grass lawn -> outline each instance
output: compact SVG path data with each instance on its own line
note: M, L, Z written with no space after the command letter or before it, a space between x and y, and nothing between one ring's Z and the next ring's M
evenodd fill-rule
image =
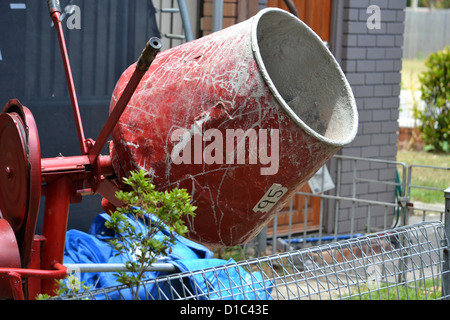
M444 189L450 187L450 169L442 170L427 168L414 167L412 170L412 178L411 183L416 186L434 187ZM436 154L424 152L404 151L398 151L397 157L397 161L406 163L408 165L423 165L450 168L450 154ZM445 204L443 191L439 191L413 188L411 192L412 201L418 201L432 204L436 203Z
M421 280L416 283L410 283L408 286L400 284L391 284L385 283L381 285L379 289L373 288L369 289L367 285L362 285L358 290L362 293L355 292L350 299L355 300L432 300L439 299L442 295L440 281L435 279L428 279L425 281Z
M412 177L412 184L417 186L434 187L444 189L450 186L450 170L440 170L424 168L413 168ZM417 165L424 165L450 168L450 154L436 154L423 152L403 151L398 151L397 161L406 163L408 165L412 164ZM402 89L409 90L420 90L420 83L418 78L419 74L427 70L425 63L425 59L403 59L402 74ZM438 191L422 189L417 189L413 188L411 192L412 200L427 203L437 203L444 204L444 196L442 191Z
M402 89L415 91L420 89L420 84L418 76L423 72L427 70L427 68L425 65L425 59L403 59L402 63L401 80L401 85Z

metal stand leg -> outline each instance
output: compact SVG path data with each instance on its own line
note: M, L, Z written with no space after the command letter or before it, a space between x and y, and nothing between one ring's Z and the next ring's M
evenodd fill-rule
M444 191L445 195L445 213L444 224L446 240L447 240L446 247L443 254L444 254L443 258L444 258L442 274L442 295L445 300L450 300L450 257L449 250L448 246L449 246L448 240L450 236L450 187Z
M72 190L72 181L67 175L62 177L50 183L47 187L47 193L44 214L43 228L42 233L46 240L43 246L42 255L42 270L52 270L56 262L62 264L63 258L70 202ZM50 295L54 295L54 290L56 287L56 283L54 279L42 281L42 293L46 293Z

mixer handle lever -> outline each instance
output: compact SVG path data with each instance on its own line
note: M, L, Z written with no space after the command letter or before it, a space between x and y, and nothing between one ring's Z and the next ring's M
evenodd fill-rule
M60 0L47 0L48 8L51 15L54 12L61 12Z
M137 62L137 67L141 72L145 73L149 68L156 56L156 55L162 47L162 43L160 39L155 37L152 37L148 42L143 50L143 51Z
M159 52L162 46L162 41L158 38L152 37L146 45L136 64L135 70L127 85L123 91L120 97L105 124L93 146L89 152L89 159L91 163L94 163L100 154L101 150L106 143L109 136L112 132L115 126L119 120L127 105L138 86L141 80Z

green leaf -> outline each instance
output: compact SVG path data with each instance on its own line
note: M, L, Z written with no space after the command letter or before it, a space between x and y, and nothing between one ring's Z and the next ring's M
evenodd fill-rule
M191 205L191 199L186 189L177 189L158 191L152 183L148 173L142 170L138 170L130 173L129 177L123 179L126 191L117 191L116 196L127 205L111 213L110 220L105 223L106 227L113 230L122 238L110 240L110 244L126 261L126 267L129 273L121 272L115 273L118 282L126 285L135 291L137 297L139 285L145 277L145 269L157 261L155 257L168 255L172 245L176 243L176 234L185 235L189 229L184 225L183 216L195 217L196 207ZM130 214L144 226L145 230L137 229L130 223L128 214ZM161 241L152 236L164 229L169 230L169 235L164 237ZM145 217L146 212L155 215L160 221L148 221ZM133 256L136 260L130 260Z

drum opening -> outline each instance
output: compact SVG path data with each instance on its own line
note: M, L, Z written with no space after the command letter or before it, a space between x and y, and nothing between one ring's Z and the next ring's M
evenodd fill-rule
M260 69L273 94L290 117L302 128L322 141L338 146L342 146L351 142L355 138L358 125L358 118L355 100L349 84L339 65L323 41L305 24L294 16L285 11L271 8L263 10L257 15L253 28L252 45Z

